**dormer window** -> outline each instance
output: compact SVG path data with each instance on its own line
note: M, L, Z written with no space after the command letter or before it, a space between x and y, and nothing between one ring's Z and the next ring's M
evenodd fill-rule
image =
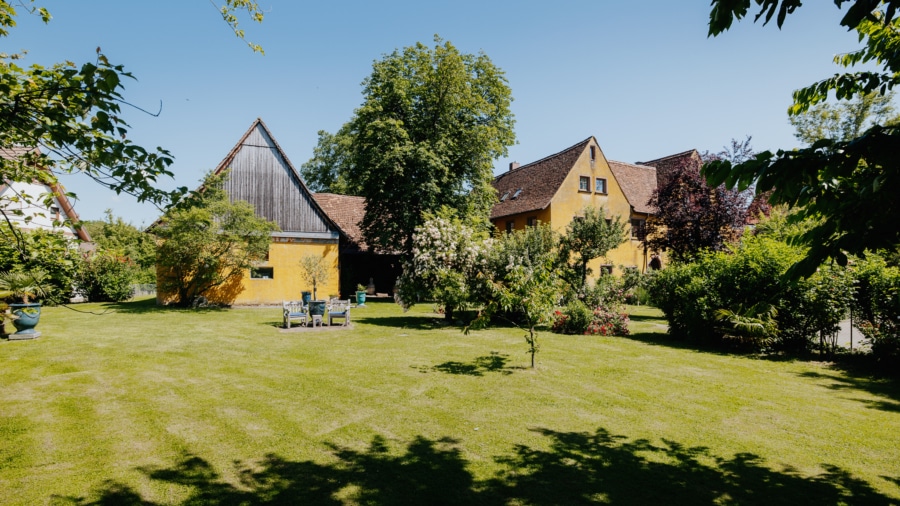
M509 196L510 191L507 191L501 196L500 201L501 202L505 201Z
M524 191L521 188L516 190L512 197L513 200L517 199L522 193Z

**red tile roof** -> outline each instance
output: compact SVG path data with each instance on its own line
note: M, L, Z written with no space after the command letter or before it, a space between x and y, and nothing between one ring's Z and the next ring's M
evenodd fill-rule
M616 180L635 212L650 214L654 214L657 209L647 204L657 186L657 169L653 167L626 163L608 160L609 166Z
M550 204L551 200L568 175L577 160L593 137L589 137L579 143L547 157L504 173L496 177L492 183L498 193L496 197L501 198L506 194L506 198L494 205L491 212L491 219L502 217L525 212L544 209ZM517 197L513 198L518 190L522 190Z
M696 149L691 150L644 162L635 162L640 165L655 167L657 170L657 175L658 185L662 186L670 179L672 174L683 168L699 171L702 166L702 160Z
M351 243L355 244L364 251L367 247L364 241L360 224L366 213L365 201L364 197L324 193L314 193L312 195L316 202L324 212L338 227Z

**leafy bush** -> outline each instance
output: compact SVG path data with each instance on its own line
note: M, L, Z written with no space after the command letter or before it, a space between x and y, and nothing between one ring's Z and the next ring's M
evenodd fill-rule
M740 327L750 324L761 326L765 333L752 339L743 339L744 344L755 341L755 349L771 348L776 350L807 351L816 343L823 345L826 337L835 333L842 318L846 315L852 296L852 278L846 269L825 267L809 278L798 282L786 282L781 274L802 257L803 250L771 238L746 238L741 245L730 252L703 253L692 263L675 264L655 274L649 282L652 303L661 309L669 320L670 334L676 337L710 343L732 344L741 332Z
M853 309L861 331L871 345L873 355L877 361L889 366L900 366L900 268L888 266L884 258L878 255L870 254L868 258L857 263L855 270L857 282L857 292L853 304Z
M552 327L552 331L556 333L569 334L581 334L585 332L593 319L593 313L589 307L583 302L579 300L572 300L561 310L555 311Z
M629 334L628 325L629 320L627 315L619 305L613 308L605 306L599 306L592 310L582 302L577 300L569 303L561 310L555 311L552 332L565 334L608 335L624 336Z
M76 291L92 302L103 302L108 301L119 302L133 298L133 285L137 268L129 259L112 255L108 253L88 254L82 259L79 271L76 276Z

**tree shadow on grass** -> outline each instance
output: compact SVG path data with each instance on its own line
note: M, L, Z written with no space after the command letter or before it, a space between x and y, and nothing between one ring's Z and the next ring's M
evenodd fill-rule
M486 373L494 372L506 375L512 374L513 370L518 369L522 369L522 367L508 367L507 363L510 357L506 354L501 354L497 352L491 352L490 355L483 356L475 358L472 362L465 362L451 361L436 365L429 369L423 368L419 368L420 372L434 371L457 375L482 376Z
M442 319L431 316L403 316L373 317L362 316L358 317L354 317L354 321L359 323L378 326L410 330L431 330L441 328L445 328L450 325Z
M202 313L210 313L228 311L230 308L213 306L209 307L186 308L169 305L168 306L156 305L156 298L149 298L115 303L108 303L102 304L102 308L121 313L137 314L156 313L189 312Z
M519 444L510 454L493 458L502 470L482 481L474 477L457 441L448 437L434 440L419 436L400 447L377 435L363 451L328 444L336 461L326 464L309 461L290 461L273 454L252 462L235 462L234 471L239 483L228 481L205 460L190 454L170 468L140 468L151 481L183 487L189 496L179 504L409 504L535 505L588 504L824 504L884 505L896 503L896 498L881 494L868 483L835 466L822 464L822 473L809 477L789 468L776 469L756 455L745 453L728 458L715 455L704 447L687 447L671 440L657 444L641 439L631 440L601 428L593 433L532 429L550 442L537 448ZM89 497L54 498L78 505L156 505L125 484L108 482Z
M853 375L844 370L821 372L810 371L799 373L801 377L817 380L820 385L826 388L837 391L846 391L861 390L883 398L878 400L869 399L851 398L866 404L875 409L900 413L900 385L897 380L889 378L878 378L865 376Z

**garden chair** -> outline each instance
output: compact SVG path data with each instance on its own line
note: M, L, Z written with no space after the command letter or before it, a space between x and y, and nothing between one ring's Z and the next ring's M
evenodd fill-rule
M345 326L350 324L350 317L351 301L349 300L331 299L328 309L328 319L329 325L332 325L335 318L341 318L344 320L343 325Z
M284 327L288 329L291 328L291 324L292 320L299 320L304 326L308 320L308 315L307 308L302 301L283 301L283 311Z

